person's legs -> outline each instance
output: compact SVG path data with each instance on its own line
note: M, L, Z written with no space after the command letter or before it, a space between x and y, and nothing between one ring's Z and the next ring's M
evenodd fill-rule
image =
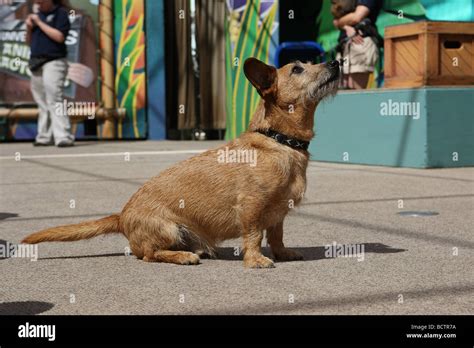
M56 145L68 145L74 143L74 137L71 132L71 124L66 110L62 107L64 102L64 84L67 71L67 63L65 59L59 59L46 63L43 67L43 73L47 104L51 117L53 134Z
M47 105L46 96L44 87L43 82L43 77L42 70L38 71L40 72L32 73L31 80L31 91L35 102L38 106L39 112L37 124L37 130L36 143L43 144L49 144L53 142L52 133L51 121Z
M355 44L351 42L347 43L344 48L344 55L343 66L344 78L343 83L344 87L351 89L365 89L367 86L370 74L374 71L376 62L378 58L378 50L372 39L367 36L364 40L363 44Z

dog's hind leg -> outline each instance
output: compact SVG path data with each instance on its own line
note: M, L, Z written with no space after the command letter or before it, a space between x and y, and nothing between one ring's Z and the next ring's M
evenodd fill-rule
M171 263L183 265L195 265L200 263L200 257L196 254L192 252L177 250L171 250L176 248L176 243L170 242L164 243L163 239L158 243L155 241L148 241L141 242L140 251L141 249L141 257L143 261L150 262L158 262Z
M147 242L143 242L140 248L141 253L134 253L145 262L158 262L171 263L183 265L195 265L200 263L200 257L196 254L192 252L175 250L168 250L173 249L174 245L172 244L165 245L161 242L160 245L154 244Z
M154 252L144 256L142 260L149 262L158 262L171 263L183 265L196 265L200 263L200 259L198 255L191 252L183 251L161 250L156 250Z
M147 262L159 262L172 263L184 265L190 265L199 264L200 259L198 255L192 252L184 251L183 243L183 239L178 226L169 220L156 216L138 216L136 213L131 219L125 220L126 231L126 235L129 240L130 246L133 253L136 257Z

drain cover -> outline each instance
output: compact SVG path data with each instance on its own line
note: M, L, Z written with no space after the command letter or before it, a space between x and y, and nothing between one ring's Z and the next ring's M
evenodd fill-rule
M398 215L405 216L411 216L415 217L422 216L432 216L439 215L439 213L434 211L401 211L403 212L399 212Z

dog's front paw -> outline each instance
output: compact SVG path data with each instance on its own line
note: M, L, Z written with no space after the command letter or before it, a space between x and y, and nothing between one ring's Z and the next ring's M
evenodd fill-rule
M285 248L281 249L272 251L277 261L292 261L303 260L303 255L296 251L290 249Z
M244 259L244 263L245 267L252 268L275 268L274 264L272 260L262 255L257 255L259 256L252 256Z

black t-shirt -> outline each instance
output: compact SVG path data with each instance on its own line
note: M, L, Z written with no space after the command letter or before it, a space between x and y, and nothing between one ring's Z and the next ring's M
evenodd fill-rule
M362 5L367 7L370 11L368 18L370 19L372 24L375 25L376 23L377 18L381 10L383 5L383 1L379 0L358 0L356 5Z
M372 25L375 26L376 21L379 14L383 6L383 1L381 0L357 0L357 6L361 5L366 7L370 10L368 17L370 20ZM340 40L344 39L347 35L346 36L345 30L341 30L340 37L339 35L339 40Z
M31 40L31 56L34 57L44 56L58 58L66 57L67 51L65 43L59 43L49 38L37 25L32 29ZM68 13L64 7L56 6L54 9L47 13L39 12L38 15L43 22L56 29L62 32L65 38L66 38L70 29L70 25Z

